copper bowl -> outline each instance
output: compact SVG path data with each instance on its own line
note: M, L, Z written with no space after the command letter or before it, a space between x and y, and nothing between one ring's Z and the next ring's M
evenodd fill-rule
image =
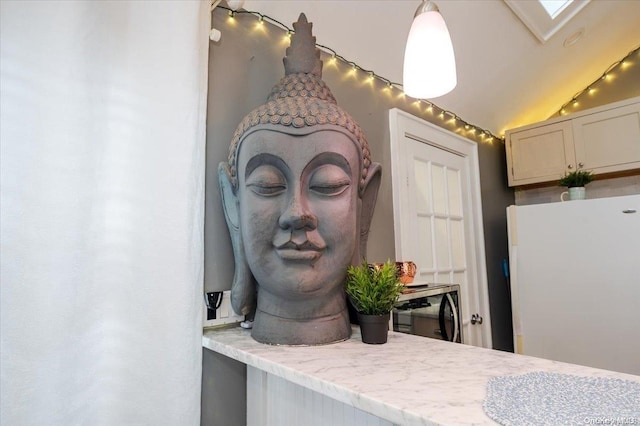
M417 267L415 263L411 261L399 261L394 263L396 268L396 277L404 284L408 284L413 282L415 275L417 271ZM368 266L374 270L380 269L385 263L370 263Z
M416 275L417 269L416 264L409 260L401 262L396 262L396 275L402 284L411 284L413 281L413 279Z
M399 261L395 262L396 268L396 274L399 280L404 284L408 284L413 282L415 276L417 271L417 267L415 263L411 261Z

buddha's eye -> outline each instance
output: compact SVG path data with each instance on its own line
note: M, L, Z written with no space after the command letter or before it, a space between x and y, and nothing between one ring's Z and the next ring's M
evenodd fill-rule
M261 165L254 169L247 178L245 185L253 192L261 196L274 196L285 192L287 188L286 180L280 171L276 168L270 165Z
M351 178L342 168L334 165L323 165L314 171L314 172L310 179L309 188L314 193L326 196L334 196L342 194L351 184Z

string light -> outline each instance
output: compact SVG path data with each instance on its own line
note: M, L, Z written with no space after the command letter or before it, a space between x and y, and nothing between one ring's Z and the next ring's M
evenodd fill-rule
M584 94L593 95L596 93L597 89L594 87L601 81L606 81L614 78L614 74L618 69L624 71L634 63L630 58L635 54L640 55L640 45L628 53L624 58L611 64L603 73L603 74L582 90L574 95L569 102L565 103L558 111L558 115L564 115L567 113L566 108L570 105L576 108L579 104L578 98Z
M392 90L397 87L400 91L399 97L405 98L406 95L402 89L402 84L392 81L377 74L372 70L366 70L354 62L348 60L329 47L319 44L315 44L319 49L330 55L330 60L332 64L339 60L351 66L351 73L355 74L359 69L368 74L368 81L372 83L376 78L385 84L385 90ZM451 116L447 123L460 123L461 127L459 127L455 130L466 129L471 133L475 135L477 129L480 135L487 135L491 141L495 139L504 142L504 138L496 136L489 131L467 122L452 112L448 111L425 99L416 99L416 105L420 106L423 102L428 105L426 111L432 114L434 107L440 111L439 117L444 120L446 119L445 114ZM230 19L234 19L236 14L246 14L256 16L261 25L265 20L286 31L286 37L290 38L295 31L286 25L275 19L255 11L239 10L235 11L225 6L216 6L227 11ZM212 8L216 2L211 3Z

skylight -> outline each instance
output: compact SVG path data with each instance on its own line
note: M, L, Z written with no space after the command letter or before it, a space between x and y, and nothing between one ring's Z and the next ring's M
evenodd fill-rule
M539 0L535 1L527 0L504 0L505 2L536 37L543 43L550 39L553 35L579 12L584 7L588 4L590 0Z
M538 0L552 20L555 19L563 10L573 2L573 0Z

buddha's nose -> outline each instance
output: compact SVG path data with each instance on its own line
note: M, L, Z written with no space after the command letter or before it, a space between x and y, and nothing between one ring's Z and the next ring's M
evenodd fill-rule
M299 229L312 230L317 228L317 218L307 207L303 199L298 195L296 196L292 196L288 203L287 208L279 218L279 225L282 229L301 230Z

